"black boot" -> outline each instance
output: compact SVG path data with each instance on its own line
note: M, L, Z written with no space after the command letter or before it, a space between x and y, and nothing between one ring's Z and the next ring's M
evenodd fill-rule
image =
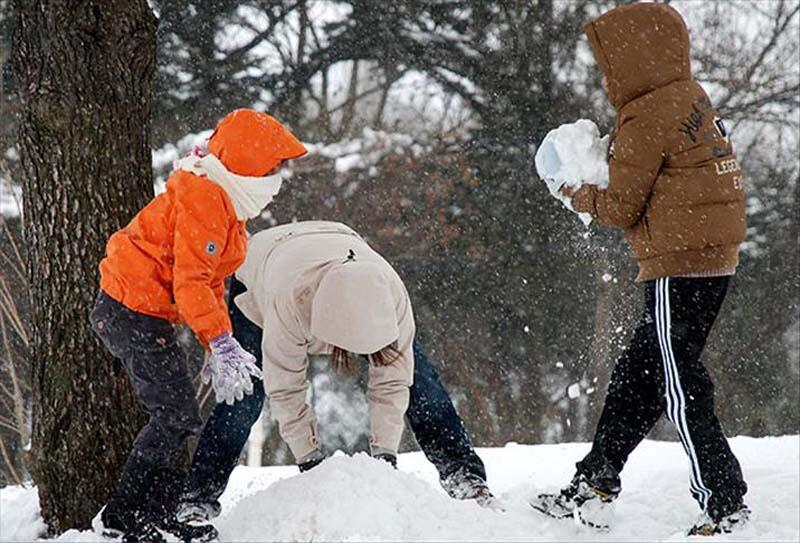
M123 469L118 483L112 496L101 514L101 519L103 526L103 534L112 537L121 537L123 541L131 543L140 542L151 542L160 543L166 541L156 528L152 511L149 506L149 492L157 475L159 468L151 462L134 450L129 457Z
M103 529L102 533L105 537L118 538L124 543L166 543L166 540L161 533L151 521L144 519L139 515L122 514L104 509L101 518Z
M185 474L177 468L162 468L155 477L151 495L151 503L154 508L153 512L156 526L160 529L172 535L185 543L203 543L217 539L218 531L211 525L195 525L179 521L176 516L180 494L185 478Z
M216 528L212 524L194 525L178 521L173 515L172 517L162 520L158 523L158 527L162 530L172 535L185 543L204 543L217 540L219 534Z

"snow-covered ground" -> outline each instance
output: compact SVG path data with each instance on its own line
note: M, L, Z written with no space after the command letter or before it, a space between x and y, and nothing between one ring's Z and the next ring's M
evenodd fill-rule
M513 444L500 448L478 450L487 465L490 483L505 505L505 512L482 509L473 503L450 500L440 489L434 469L419 452L400 455L399 472L365 456L336 457L302 476L294 467L237 468L223 499L223 513L216 523L223 541L604 541L687 540L684 534L699 513L688 493L688 465L680 444L648 441L633 453L623 476L624 491L617 503L616 522L610 533L597 533L568 521L558 521L541 516L528 507L525 500L542 491L552 490L568 482L575 462L589 449L587 444L525 446ZM745 500L753 510L752 522L738 534L717 537L713 540L800 541L800 435L770 438L733 438L732 446L743 466L750 490ZM5 541L30 541L43 527L37 513L36 490L13 487L0 490L0 540ZM59 541L103 541L100 536L92 532L71 531L61 535Z

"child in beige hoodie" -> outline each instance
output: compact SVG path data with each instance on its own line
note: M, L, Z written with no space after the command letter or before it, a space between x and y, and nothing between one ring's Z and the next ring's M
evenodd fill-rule
M414 369L413 345L415 326L411 304L403 282L391 266L350 228L338 223L311 221L267 230L254 236L245 262L236 276L248 289L234 301L247 318L260 325L264 332L262 347L265 381L271 412L278 422L281 435L292 451L301 470L312 466L323 457L319 447L315 416L306 401L308 354L332 354L332 362L343 362L362 354L369 362L368 391L371 453L394 463L402 434Z

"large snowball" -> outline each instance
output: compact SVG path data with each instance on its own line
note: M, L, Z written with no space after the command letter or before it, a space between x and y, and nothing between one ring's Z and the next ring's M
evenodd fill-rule
M598 127L590 120L582 119L572 123L563 125L549 132L540 145L535 156L535 163L538 174L545 182L551 194L563 203L569 209L574 211L569 198L562 195L559 190L562 186L579 187L584 184L593 184L605 189L608 184L608 165L606 160L608 137L601 137ZM591 217L582 213L580 217L586 225L590 223Z

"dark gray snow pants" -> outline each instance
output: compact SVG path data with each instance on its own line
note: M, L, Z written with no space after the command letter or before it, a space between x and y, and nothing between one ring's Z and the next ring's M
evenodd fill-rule
M167 321L133 311L101 291L91 314L91 322L93 329L110 353L122 362L133 385L138 398L150 416L148 423L138 434L114 494L106 508L133 512L139 515L156 514L168 514L175 504L183 477L178 466L178 458L182 445L189 436L199 434L203 424L184 352L178 343L173 325Z

